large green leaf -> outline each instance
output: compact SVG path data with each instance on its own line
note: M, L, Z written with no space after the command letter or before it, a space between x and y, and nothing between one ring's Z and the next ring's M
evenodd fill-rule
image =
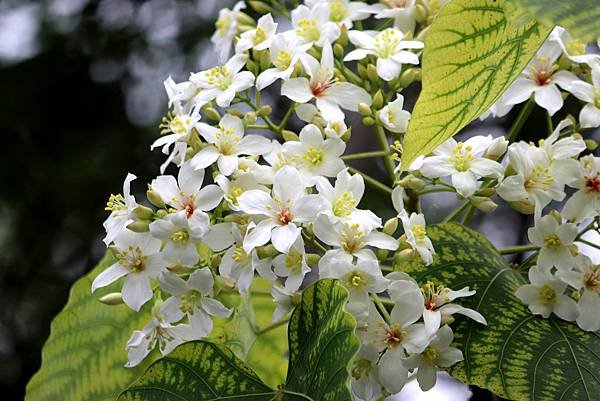
M558 25L565 27L576 37L586 41L592 41L600 38L600 1L594 0L514 0L515 4L523 9L539 21L551 26Z
M113 401L122 389L143 372L155 356L151 355L145 363L133 369L123 367L128 358L124 347L133 330L143 327L150 318L149 308L142 309L140 313L133 312L126 305L108 306L98 302L98 298L108 293L120 290L118 283L98 290L95 294L91 295L91 283L96 276L115 261L107 255L92 272L78 280L72 288L67 304L52 322L50 335L42 351L42 362L40 370L33 376L26 389L25 401L105 401Z
M210 401L238 399L261 401L280 399L289 401L310 400L351 401L348 366L359 346L359 339L354 335L355 322L351 315L343 311L348 298L347 291L334 280L326 279L314 283L304 291L301 302L292 314L289 326L290 350L290 367L286 384L275 390L263 383L249 366L240 359L226 346L203 341L187 343L176 348L171 354L157 361L130 387L121 394L117 401L150 400L169 400ZM268 363L269 354L261 356Z
M348 388L348 365L361 343L354 333L356 323L353 317L343 310L348 298L347 291L334 280L320 280L303 291L301 304L294 310L289 325L290 362L285 389L308 394L314 401L323 400L337 401L354 400Z
M455 338L465 357L465 361L452 368L450 373L464 382L487 388L503 397L518 401L596 401L600 394L600 334L582 331L574 324L555 318L545 319L531 314L527 307L514 296L515 290L526 282L524 274L512 268L490 243L482 236L466 227L451 223L428 227L428 234L431 238L437 253L433 264L427 267L418 261L400 264L397 268L410 274L422 284L429 280L442 283L453 289L469 286L478 292L473 298L461 300L461 304L475 309L485 316L488 322L487 327L469 320L459 318L455 330Z
M506 0L453 0L443 7L430 29L425 44L422 62L423 70L423 89L413 111L404 143L402 165L406 169L417 156L429 153L489 108L526 66L548 34L548 30L540 28L534 21L516 26L507 19L503 7Z

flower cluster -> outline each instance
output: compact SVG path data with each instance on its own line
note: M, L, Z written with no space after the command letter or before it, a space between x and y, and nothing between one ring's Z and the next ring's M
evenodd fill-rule
M180 343L210 336L214 317L228 317L233 313L218 300L221 292L234 291L251 296L256 275L272 283L271 295L277 305L273 322L286 321L306 282L318 278L335 278L350 292L346 310L355 316L363 346L353 362L353 390L365 401L399 391L413 373L424 391L435 385L436 373L462 360L462 352L451 345L453 315L459 314L486 325L484 316L452 301L476 293L467 287L455 291L440 283L417 284L409 275L393 270L400 261L419 258L427 265L434 263L435 251L417 198L430 192L450 192L465 200L464 208L491 213L497 205L491 198L497 194L520 212L534 213L536 224L530 231L531 242L539 249L538 266L530 270L531 283L516 293L536 314L556 314L589 330L599 329L590 308L600 304L600 271L572 245L600 210L600 163L595 156L578 157L587 147L571 120L560 123L549 137L537 145L480 135L461 142L451 139L401 173L399 162L402 138L411 116L399 91L420 79L419 60L426 28L435 15L434 2L388 1L375 5L346 0L308 0L290 12L291 28L283 31L267 3L252 1L253 8L264 14L256 21L243 11L243 1L221 12L213 38L222 64L193 74L185 82L165 81L170 110L161 125L163 135L152 144L167 156L158 176L149 183L145 202L138 202L129 189L135 176L128 174L121 194L109 197L105 241L117 261L93 280L92 291L122 279L121 300L136 312L149 302L153 319L127 341L130 367L139 364L157 345L164 355ZM564 35L552 35L546 47L562 50L566 67L559 72L545 49L492 112L533 96L536 102L554 112L557 104L555 83L588 103L582 112L582 127L600 123L597 97L600 66L592 56L575 55ZM353 113L360 113L364 125L373 127L383 150L346 155ZM391 182L388 186L346 165L346 160L368 157L370 152L383 158ZM367 184L383 194L396 215L385 222L374 212L360 207ZM289 110L275 120L272 105L263 103L261 92L268 91L281 96ZM565 200L565 185L576 189L561 213L542 214L549 202ZM597 89L566 69L576 69L581 76L590 72ZM564 292L568 284L577 292L578 304ZM370 22L374 30L361 29ZM303 128L293 132L293 122Z

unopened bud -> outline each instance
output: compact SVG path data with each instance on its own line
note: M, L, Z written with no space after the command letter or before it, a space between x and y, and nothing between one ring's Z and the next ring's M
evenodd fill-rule
M318 60L320 60L321 56L321 52L314 47L313 47L307 51L307 55L308 54Z
M578 301L581 297L581 293L579 291L575 290L573 290L570 295L570 297L576 301Z
M274 247L272 244L267 244L269 245L261 246L256 248L257 254L257 256L261 259L270 258L275 257L278 253L278 252Z
M233 108L231 108L227 110L227 113L234 116L241 118L245 117L244 116L244 114L241 110Z
M409 248L396 252L395 259L399 262L408 261L412 260L417 256L417 252L413 249L412 248Z
M312 253L310 253L306 255L306 261L307 265L311 266L315 266L319 263L321 256L318 254Z
M350 127L344 132L340 138L345 142L348 142L350 139L352 135L352 128Z
M363 125L367 126L371 126L375 124L375 119L371 117L364 117L362 121Z
M471 204L476 208L481 211L486 212L491 212L495 210L496 209L498 205L494 202L488 197L482 196L472 196L470 199Z
M210 264L211 269L216 269L220 264L222 259L221 255L214 255L211 257Z
M150 220L137 220L127 225L127 228L132 231L140 233L147 232L149 231Z
M563 220L563 219L559 211L555 209L554 209L549 212L549 213L556 221L559 225L562 224Z
M226 216L223 219L224 222L240 223L242 219L242 216L238 214L230 214Z
M479 196L490 197L496 194L496 189L494 188L482 188L482 189L477 192L477 193Z
M142 205L138 205L132 210L132 214L135 218L143 220L147 220L151 219L154 215L154 214L153 210L147 207Z
M376 65L370 64L367 67L367 75L369 79L373 84L377 84L379 81L379 77L377 73L377 70L375 66Z
M359 63L358 65L357 63L357 69L359 76L363 79L368 79L367 74L367 70L365 66L363 64Z
M415 190L419 190L423 188L425 186L425 182L422 179L418 178L411 174L407 176L399 182L399 185L403 187L403 188L407 188Z
M386 221L383 227L383 231L384 233L389 235L393 235L397 229L398 225L398 217L393 217L395 218L391 218Z
M105 295L98 299L98 301L106 305L112 305L110 306L122 304L124 303L121 292L114 292Z
M572 244L569 246L569 250L572 256L574 257L579 255L579 249L577 245L576 244Z
M252 59L248 59L246 62L246 68L247 70L256 74L257 70L257 66L255 62Z
M172 262L167 265L167 269L171 272L175 273L176 274L182 274L190 271L189 270L189 269L179 263L176 263Z
M257 118L257 116L255 112L250 112L252 111L245 113L243 120L244 124L248 125L249 124L253 124L256 122Z
M216 287L219 289L232 290L234 289L236 285L235 281L230 278L224 276L218 275L216 277Z
M363 116L370 116L372 115L372 111L370 106L366 103L359 103L358 108L359 113Z
M206 113L207 118L213 121L220 121L221 117L220 113L214 108L212 107L207 107L204 109L205 115Z
M588 151L595 151L598 147L598 143L596 140L592 139L586 139L585 142Z
M266 14L271 12L271 8L269 5L262 1L260 1L252 0L248 2L251 8L255 11L262 14Z
M340 35L336 41L336 44L338 44L342 46L342 47L346 47L348 44L348 29L345 23L341 27L340 31Z
M156 211L156 216L158 219L162 219L165 218L168 214L167 210L163 209L160 209Z
M373 97L373 107L376 109L380 109L383 107L384 99L381 89L379 89Z
M267 69L271 66L271 59L270 52L267 48L266 50L262 50L259 52L258 59L260 66L261 70L263 70L263 71Z
M252 29L256 24L256 22L252 17L245 13L240 11L237 16L237 20L239 24L244 24L249 25Z
M337 43L333 46L333 51L336 58L341 59L345 58L344 57L344 48L341 44Z
M287 141L299 141L299 137L295 132L288 130L283 130L281 134L284 140Z
M158 208L164 208L165 204L162 198L158 192L154 190L150 189L148 189L146 193L146 196L149 202L153 205Z
M381 261L386 260L389 254L389 250L385 249L377 249L376 252L377 259Z
M490 144L484 154L484 157L491 160L497 160L506 153L508 145L508 140L503 136L494 139Z
M265 105L261 107L260 107L258 111L257 110L257 115L261 117L268 116L272 113L272 107L269 105Z
M533 214L535 207L533 203L527 200L519 200L521 201L510 202L509 204L512 208L521 213L524 214L528 215L529 214Z
M442 314L441 325L448 325L452 324L455 320L453 316L448 314Z
M409 86L411 84L416 81L420 81L421 79L421 69L419 68L413 67L407 69L400 75L400 79L399 80L400 86L404 88Z
M421 4L417 4L415 7L414 16L415 14L415 19L419 24L423 24L427 22L428 12L426 8Z

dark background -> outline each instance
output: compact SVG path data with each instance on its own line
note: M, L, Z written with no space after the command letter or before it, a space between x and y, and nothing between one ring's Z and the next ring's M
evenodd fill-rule
M3 399L22 399L27 381L39 367L41 348L49 333L50 321L66 302L70 285L96 263L104 253L102 222L105 218L104 205L110 193L119 193L127 171L137 175L136 192L144 191L145 183L157 174L164 155L148 150L158 133L157 126L168 105L161 82L170 74L177 80L185 79L190 71L205 69L216 62L209 39L218 10L231 3L217 0L156 0L140 2L125 0L62 0L35 2L0 0L0 246L0 393ZM501 224L483 229L501 246L519 243L525 220L504 209ZM477 122L473 128L481 133L502 134L515 116L514 111L507 119L495 120L483 132ZM544 133L544 115L538 110L526 127L533 136ZM357 128L351 146L367 151L373 141ZM450 207L447 200L433 198L430 207L440 213ZM382 165L362 163L361 168L375 176L381 175ZM415 85L406 102L411 105L418 89ZM491 396L483 394L472 399L489 400Z

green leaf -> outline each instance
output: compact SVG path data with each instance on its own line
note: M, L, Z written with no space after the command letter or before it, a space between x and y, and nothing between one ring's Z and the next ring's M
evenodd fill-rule
M169 355L157 361L130 387L121 394L117 401L148 400L179 400L210 401L239 399L261 401L280 399L288 401L311 400L352 401L349 389L349 363L359 347L359 339L354 335L355 322L352 316L343 310L349 296L346 289L333 280L327 279L318 281L304 290L301 302L292 314L289 327L290 351L290 365L285 386L274 390L263 382L246 363L240 359L226 346L205 341L190 342L179 346ZM261 356L268 363L269 354Z
M361 344L354 332L356 323L353 317L343 310L348 298L347 290L338 284L336 280L324 279L317 282L305 289L302 296L302 301L293 312L289 325L290 362L285 389L306 394L314 400L350 401L354 400L348 388L349 363Z
M276 305L269 293L271 285L269 281L256 276L251 289L253 293L251 300L239 296L237 292L224 293L218 297L227 307L236 309L233 315L230 319L215 319L215 327L210 339L217 343L228 346L237 357L241 359L261 377L265 378L265 382L273 387L284 382L287 369L287 351L286 326L282 325L257 336L258 331L270 325ZM264 355L270 355L266 359Z
M524 273L514 270L489 242L483 236L468 228L454 223L429 226L427 231L437 252L433 265L427 266L416 260L395 267L409 273L421 284L431 280L457 290L468 285L478 293L470 298L461 299L461 304L479 311L488 321L487 327L467 319L458 318L455 330L455 340L464 353L465 361L454 366L449 372L463 382L486 388L503 397L517 401L596 401L600 392L600 333L583 332L575 324L566 322L554 317L547 319L532 315L526 306L513 295L516 289L527 282Z
M91 283L96 276L114 262L113 257L107 256L89 274L79 279L73 286L66 306L54 319L51 325L51 333L43 348L41 368L28 383L25 397L26 401L88 401L113 401L122 389L133 381L155 358L154 354L150 355L144 364L132 369L123 367L127 360L125 345L132 332L144 326L150 319L150 308L146 307L139 313L132 311L125 305L110 306L102 304L97 300L103 295L120 290L120 284L116 283L91 294Z
M592 0L572 0L566 1L562 0L514 0L515 5L524 10L539 21L550 26L559 25L569 30L570 33L576 37L587 42L600 38L600 2Z
M194 341L180 345L167 356L160 359L150 366L146 372L118 397L118 401L165 400L205 401L230 400L266 401L273 400L276 392L262 382L250 368L242 361L236 357L228 347L205 341Z
M488 109L522 71L541 45L549 32L530 21L519 26L512 24L506 16L503 7L507 0L453 0L444 6L430 28L426 41L422 60L423 74L422 81L423 89L415 106L404 141L404 151L402 157L402 165L405 169L420 155L428 154Z

